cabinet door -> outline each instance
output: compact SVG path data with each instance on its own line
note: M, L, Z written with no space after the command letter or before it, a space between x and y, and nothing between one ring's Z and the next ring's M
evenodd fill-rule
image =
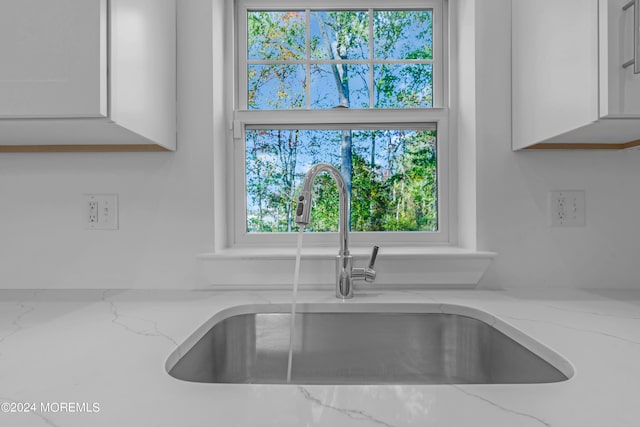
M106 0L1 0L0 5L0 117L10 118L31 117L103 117L107 115L107 13Z
M599 78L598 67L598 0L512 0L512 97L513 149L520 149L552 139L571 130L579 128L598 120Z
M640 24L640 19L636 17L636 7L634 3L627 0L600 0L600 49L602 54L600 59L601 81L601 93L600 116L608 118L623 117L640 117L640 58L634 59L635 44L640 42L635 40L638 35L634 27Z

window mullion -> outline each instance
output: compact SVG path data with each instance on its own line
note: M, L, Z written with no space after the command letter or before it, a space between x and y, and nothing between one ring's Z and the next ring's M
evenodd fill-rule
M448 115L448 109L430 108L428 109L413 110L399 109L388 110L364 109L360 110L356 109L306 110L244 110L235 112L233 119L245 124L272 125L290 125L297 126L322 123L333 124L384 123L388 124L397 123L420 123L437 122Z
M377 64L434 64L436 61L429 59L379 59L375 61L372 61L368 59L349 59L339 60L325 59L303 60L288 59L280 60L272 60L252 59L247 61L247 65L276 65L299 64L306 64L310 63L317 64L362 64L369 65L374 62Z
M374 12L372 8L368 8L369 20L369 86L369 95L370 99L369 104L369 108L371 109L375 108L375 97L374 74L374 42L375 44L374 35L374 29L373 14Z
M307 110L311 109L311 64L310 40L311 32L310 28L311 24L310 9L306 9L305 12L306 29L305 42L306 46L305 47L306 54L305 63L305 74L306 81L305 88L305 106Z

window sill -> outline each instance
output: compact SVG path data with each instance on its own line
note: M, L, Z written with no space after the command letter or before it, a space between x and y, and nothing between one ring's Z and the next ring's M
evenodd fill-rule
M377 277L374 285L376 289L475 288L496 254L492 252L480 252L454 247L382 247L376 262ZM283 290L292 288L295 260L295 248L279 248L256 248L228 249L214 253L204 253L197 256L199 261L205 289L228 290ZM300 270L299 289L331 289L335 282L335 258L337 251L334 247L320 248L303 248ZM351 248L355 266L366 266L371 248ZM358 281L355 286L363 286Z

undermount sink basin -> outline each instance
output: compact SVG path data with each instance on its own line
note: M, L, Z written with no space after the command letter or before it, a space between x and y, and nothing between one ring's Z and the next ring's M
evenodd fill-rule
M291 384L511 384L560 382L568 379L573 372L570 364L551 350L487 313L469 307L429 304L299 304L295 320L294 347ZM209 383L286 384L290 317L290 306L267 304L235 307L219 314L197 331L173 353L167 362L167 369L170 375L180 380Z

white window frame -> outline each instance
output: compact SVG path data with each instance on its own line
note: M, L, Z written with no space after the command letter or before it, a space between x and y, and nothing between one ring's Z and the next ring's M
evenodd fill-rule
M233 106L230 119L231 124L229 138L232 142L229 155L232 177L227 187L227 195L229 224L227 240L230 247L273 247L295 245L296 233L247 233L246 228L246 178L244 133L246 128L264 126L303 127L308 126L332 128L339 126L350 126L355 129L371 125L388 124L388 129L401 128L410 128L412 124L424 130L426 124L437 127L438 177L438 232L350 232L351 245L362 246L374 243L402 246L451 245L453 220L450 206L453 199L451 183L452 167L449 132L448 55L448 29L447 0L398 0L390 8L387 0L349 0L348 4L337 0L237 0L234 9L234 29L233 47L228 48L227 56L233 54L233 60L228 61L226 70L233 79L233 89L227 103ZM246 18L248 10L261 8L268 10L299 10L321 8L325 10L382 9L433 9L433 108L397 109L281 110L248 110L246 102L247 80L246 75L247 29ZM305 245L330 246L335 245L337 237L335 232L321 233L305 233Z

